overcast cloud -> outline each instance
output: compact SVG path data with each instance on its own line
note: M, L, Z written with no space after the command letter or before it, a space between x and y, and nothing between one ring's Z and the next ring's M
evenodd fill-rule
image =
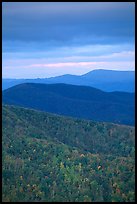
M2 19L3 67L3 77L13 78L14 77L20 78L27 77L40 77L42 72L42 77L48 77L67 73L80 74L84 73L93 69L101 68L108 69L129 70L135 70L134 60L135 50L134 46L135 30L135 3L123 2L77 2L73 3L51 2L2 2ZM30 66L34 73L30 75ZM32 68L34 64L34 69Z

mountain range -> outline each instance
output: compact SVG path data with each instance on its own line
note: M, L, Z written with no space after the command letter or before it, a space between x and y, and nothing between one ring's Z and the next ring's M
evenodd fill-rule
M4 90L18 84L27 83L40 83L44 84L63 83L75 85L91 86L92 87L100 89L107 92L115 91L130 92L134 92L135 90L135 72L133 71L120 71L106 70L101 69L97 70L94 70L87 73L83 75L78 76L69 74L55 77L47 78L27 79L2 79L2 89Z
M3 103L12 105L16 105L20 106L53 113L79 118L88 119L96 121L102 121L111 122L119 124L134 125L135 100L134 102L135 97L134 93L120 92L105 92L98 89L86 86L81 86L62 84L44 84L28 83L20 84L3 91L2 97Z

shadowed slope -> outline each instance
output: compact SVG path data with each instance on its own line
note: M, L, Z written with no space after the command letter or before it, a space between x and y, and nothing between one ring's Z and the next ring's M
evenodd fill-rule
M134 125L134 93L117 92L113 92L109 93L91 87L70 85L62 84L33 84L29 83L27 84L21 84L8 89L3 92L3 102L9 104L32 108L43 111L49 112L75 117L86 119L89 119L97 121L101 121L112 122L121 124Z

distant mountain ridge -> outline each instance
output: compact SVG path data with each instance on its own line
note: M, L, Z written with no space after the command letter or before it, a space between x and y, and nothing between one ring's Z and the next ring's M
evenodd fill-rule
M2 79L2 89L4 90L18 84L25 83L40 83L44 84L63 83L75 85L78 85L89 86L100 89L107 92L115 91L134 92L135 92L135 72L133 71L120 71L106 70L100 69L98 70L94 70L87 73L79 76L73 75L68 74L60 76L48 78L26 79Z
M45 84L27 83L25 84L20 84L8 89L3 91L2 99L4 104L8 104L31 108L38 110L54 113L61 115L71 116L73 117L93 120L96 121L103 121L129 125L134 125L134 112L135 107L134 100L135 97L133 93L119 92L112 92L108 93L95 88L85 86L81 86L62 84Z

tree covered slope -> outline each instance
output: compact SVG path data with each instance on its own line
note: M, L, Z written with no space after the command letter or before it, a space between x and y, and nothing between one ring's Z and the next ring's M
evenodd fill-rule
M43 111L69 116L86 119L89 119L97 121L101 121L112 122L121 124L134 125L134 93L118 92L112 92L108 93L91 87L70 85L62 84L42 84L29 83L17 85L4 91L2 97L4 103L8 104L17 105Z
M56 115L8 105L3 105L2 110L2 142L3 176L3 201L15 202L20 201L32 202L37 201L64 202L62 201L81 202L87 201L96 202L100 201L104 202L111 201L122 202L134 201L134 179L135 181L134 174L134 127L121 125L117 125L110 123L104 123L94 122L86 120L74 119L70 117L65 117Z

